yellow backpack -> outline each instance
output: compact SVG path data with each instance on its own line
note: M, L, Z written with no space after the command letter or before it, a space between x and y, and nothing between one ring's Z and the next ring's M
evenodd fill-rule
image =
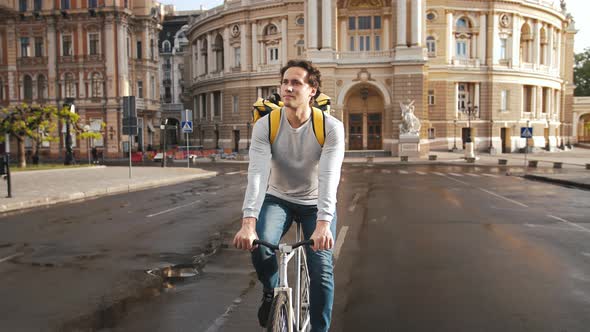
M284 104L276 93L267 99L259 98L253 105L253 124L262 117L269 114L269 140L272 145L277 135L280 123L281 111ZM318 143L323 147L325 139L325 115L330 113L330 97L322 93L317 96L312 109L312 126Z

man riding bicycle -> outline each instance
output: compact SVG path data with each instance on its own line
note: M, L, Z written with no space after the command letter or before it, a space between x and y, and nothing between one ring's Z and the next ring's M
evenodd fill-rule
M330 325L334 291L332 251L336 229L336 197L345 147L343 123L329 115L324 115L324 144L320 143L315 134L311 106L319 91L321 76L319 70L308 61L291 59L281 70L281 82L280 95L285 107L272 112L280 112L280 125L275 137L271 138L270 115L264 116L254 124L249 155L248 184L243 205L242 227L235 236L234 244L238 249L252 250L252 261L263 287L263 300L258 315L260 326L266 326L273 296L273 289L278 285L277 260L274 251L265 247L253 246L253 241L258 238L277 245L282 236L287 233L294 219L302 225L304 238L314 240L313 250L306 250L310 275L310 310L312 331L328 331Z

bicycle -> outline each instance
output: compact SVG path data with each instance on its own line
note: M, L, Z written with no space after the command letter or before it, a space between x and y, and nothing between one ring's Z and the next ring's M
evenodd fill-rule
M282 244L276 245L260 240L254 240L254 245L262 245L279 252L279 283L278 287L274 288L274 296L269 315L269 320L267 324L267 332L295 332L308 331L310 328L310 314L309 310L310 304L309 288L310 282L304 245L313 245L313 240L300 241L302 232L300 223L297 223L296 243L291 245L287 244ZM296 255L296 266L300 267L296 271L295 307L293 307L293 289L288 285L287 274L289 261Z

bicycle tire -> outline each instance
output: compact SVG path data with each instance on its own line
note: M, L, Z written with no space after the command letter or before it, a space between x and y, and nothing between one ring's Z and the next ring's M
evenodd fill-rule
M273 300L269 316L269 320L267 324L267 332L286 332L289 330L288 307L289 306L287 296L283 293L279 293Z

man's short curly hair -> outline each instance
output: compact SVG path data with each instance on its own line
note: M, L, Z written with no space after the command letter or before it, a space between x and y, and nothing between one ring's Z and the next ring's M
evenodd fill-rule
M307 83L311 86L317 90L316 96L320 94L321 80L321 74L318 68L313 65L312 62L305 60L289 60L285 66L281 68L281 80L288 69L292 67L298 67L302 68L307 71L308 75L307 76Z

